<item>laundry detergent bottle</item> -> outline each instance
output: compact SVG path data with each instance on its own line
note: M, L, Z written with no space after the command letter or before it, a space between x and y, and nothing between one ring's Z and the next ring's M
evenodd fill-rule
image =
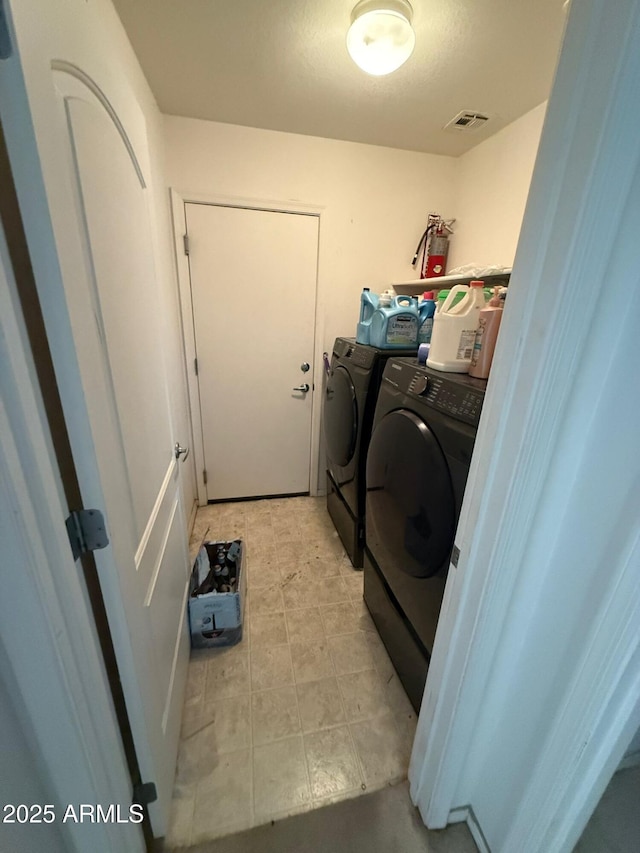
M432 334L433 320L436 309L435 295L433 291L428 291L423 294L423 298L418 307L419 313L418 344L426 343L430 343Z
M384 349L396 349L417 347L418 327L418 309L415 299L409 296L394 296L386 292L380 295L378 306L372 316L370 328L370 345Z
M498 335L503 312L502 300L500 298L500 288L495 287L493 296L487 305L481 311L479 317L479 325L476 333L469 374L474 377L484 379L488 378Z
M469 288L465 285L457 285L452 288L441 310L435 315L427 366L446 372L467 373L470 366L475 340L475 334L479 324L479 313L485 306L485 299L483 289L484 281L472 281ZM461 291L465 297L455 304L457 296Z
M356 343L370 345L370 331L371 321L374 311L378 307L379 297L375 294L371 292L369 288L364 288L361 297L360 318L357 326Z

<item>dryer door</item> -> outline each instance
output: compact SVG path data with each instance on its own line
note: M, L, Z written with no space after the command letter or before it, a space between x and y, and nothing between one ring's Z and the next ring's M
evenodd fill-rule
M327 457L329 462L342 468L346 467L352 459L355 452L358 426L358 411L355 389L348 371L345 367L338 365L332 372L327 381L325 395L323 421Z
M367 548L389 582L398 572L421 578L431 577L447 566L455 532L455 507L452 483L446 459L437 440L425 422L412 411L400 409L385 415L374 429L367 456L366 529Z

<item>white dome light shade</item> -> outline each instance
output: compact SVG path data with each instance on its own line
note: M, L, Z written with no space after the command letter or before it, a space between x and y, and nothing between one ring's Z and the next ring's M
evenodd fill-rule
M347 49L354 62L367 73L374 76L386 75L398 69L412 54L415 44L415 34L411 26L412 6L405 0L362 0L352 11L352 23L347 34Z

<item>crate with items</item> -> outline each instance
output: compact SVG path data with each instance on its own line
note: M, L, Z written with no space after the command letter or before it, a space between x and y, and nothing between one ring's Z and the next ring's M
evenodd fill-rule
M201 648L233 645L241 641L246 587L244 564L244 548L241 540L227 541L204 541L200 549L191 574L189 593L189 619L192 648Z

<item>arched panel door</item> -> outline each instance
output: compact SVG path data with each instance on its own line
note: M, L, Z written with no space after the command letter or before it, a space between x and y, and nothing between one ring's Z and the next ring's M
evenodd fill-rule
M455 508L453 490L446 459L437 440L429 428L415 413L402 409L387 414L376 426L369 447L367 462L367 545L384 574L386 568L416 577L430 577L437 573L448 559L455 531Z
M144 92L135 93L101 26L101 4L40 3L24 0L10 4L29 103L14 109L14 121L7 139L16 167L16 184L24 199L24 217L69 439L84 502L104 512L110 544L94 554L117 666L111 683L122 689L141 781L155 784L157 798L148 808L154 835L167 834L189 651L189 633L185 616L189 574L188 541L175 443L188 444L186 435L176 435L176 423L169 376L180 372L169 362L173 299L168 278L160 273L159 233L148 139ZM121 744L96 739L91 745L92 767L112 792L107 802L123 802L130 798L131 779L122 777ZM111 706L87 705L98 718L111 713ZM121 849L136 849L131 841L123 841ZM29 110L29 127L25 129L24 107Z
M355 389L348 371L345 367L339 365L332 372L327 381L325 396L323 420L327 457L330 462L344 469L350 463L354 455L356 445L358 425L358 410Z

